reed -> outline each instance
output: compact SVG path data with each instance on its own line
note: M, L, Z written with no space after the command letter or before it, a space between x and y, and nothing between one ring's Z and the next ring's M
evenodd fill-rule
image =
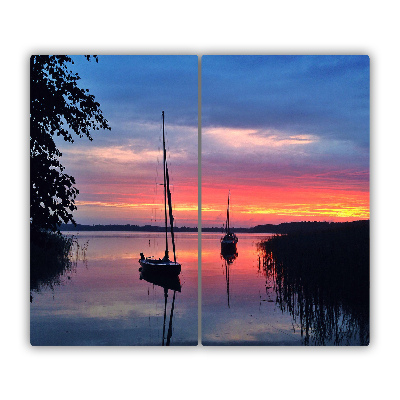
M68 238L59 233L55 233L46 231L37 231L31 231L30 240L30 280L31 300L32 302L32 291L38 291L45 286L52 288L55 285L60 284L60 277L64 275L67 271L71 271L73 267L73 263L70 257L74 242L74 238Z
M299 325L306 344L310 344L310 340L317 344L322 345L332 341L336 344L350 343L357 334L361 345L369 344L369 221L359 221L355 223L345 223L328 230L309 232L301 232L273 237L260 243L259 246L263 255L263 267L268 279L272 277L277 295L276 301L283 310L289 311Z

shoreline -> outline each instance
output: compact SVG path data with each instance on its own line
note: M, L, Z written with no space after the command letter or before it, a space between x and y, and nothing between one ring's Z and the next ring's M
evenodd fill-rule
M282 223L277 225L269 224L258 225L250 228L231 228L236 233L271 233L284 234L298 232L309 232L324 231L338 228L339 227L369 225L370 220L357 220L359 221L345 222L313 222L309 221L305 222L296 222ZM123 225L113 224L103 225L99 224L95 225L79 224L75 226L71 224L61 224L60 229L61 232L66 231L72 232L77 231L113 231L136 232L165 232L165 227L148 225L142 226L127 224ZM174 232L198 232L198 227L184 227L174 227ZM223 232L223 227L202 227L201 232L207 233L205 232L219 233Z

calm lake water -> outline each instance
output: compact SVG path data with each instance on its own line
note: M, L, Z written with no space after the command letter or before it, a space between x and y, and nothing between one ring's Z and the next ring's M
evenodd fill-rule
M283 345L287 346L300 345L359 345L368 344L368 323L367 318L368 304L362 305L362 318L342 300L338 291L336 298L324 298L324 291L316 286L306 288L304 276L300 291L297 277L297 286L293 284L294 278L281 272L286 266L276 270L273 263L260 248L259 243L269 234L238 234L237 257L233 260L226 260L221 256L220 240L221 234L202 233L202 345Z
M305 345L367 345L369 341L369 275L368 252L362 258L354 249L360 242L335 247L333 239L325 240L318 249L306 242L296 247L296 241L280 250L276 245L270 253L259 244L268 234L239 234L236 257L221 257L220 239L222 234L202 233L202 328L202 344L207 346L250 345L298 346ZM31 345L70 345L109 346L148 345L198 345L198 233L177 233L177 259L183 265L179 282L149 282L140 278L138 261L141 253L162 257L164 252L165 238L162 233L132 232L74 232L75 241L71 267L55 280L31 292ZM328 249L321 251L324 243Z
M162 258L164 253L165 237L162 233L132 232L64 232L64 235L75 235L80 248L76 246L71 270L62 275L57 283L42 286L41 290L32 292L30 332L32 345L86 345L95 346L104 345L117 346L140 345L198 345L198 233L176 233L177 259L183 267L180 276L181 291L174 287L166 290L160 286L140 279L139 266L140 252Z

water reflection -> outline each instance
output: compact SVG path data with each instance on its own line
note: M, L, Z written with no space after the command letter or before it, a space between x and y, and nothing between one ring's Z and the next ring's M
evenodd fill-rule
M75 236L69 237L65 237L61 235L51 234L36 238L31 239L30 258L30 302L32 302L35 294L48 289L54 291L55 287L60 286L71 280L76 271L78 261L82 261L83 265L87 265L86 253L88 248L89 240L81 244Z
M310 235L300 235L289 237L278 237L262 242L259 246L262 256L262 268L265 274L267 291L271 287L275 295L275 300L282 311L289 313L300 330L304 345L369 345L369 287L368 232L359 231L351 240L341 233L336 235L327 231L315 237L307 237Z
M74 232L82 244L90 241L84 261L81 256L75 265L71 264L74 272L67 272L59 278L64 283L50 290L46 287L35 295L30 307L30 333L32 345L47 346L158 346L165 345L176 346L197 345L198 341L197 264L197 233L180 233L176 236L179 243L179 261L184 267L178 281L161 282L139 279L137 256L146 246L154 246L154 254L158 253L158 249L162 249L165 243L165 236L154 232Z
M181 284L178 276L172 277L165 276L161 276L153 274L145 273L142 271L140 274L140 280L144 280L151 284L159 286L164 289L164 310L163 325L162 342L162 346L169 346L172 335L172 326L175 303L176 292L181 292ZM169 322L167 335L166 342L165 341L166 317L167 311L167 306L168 292L170 289L173 293L173 297L169 319Z
M230 299L229 290L230 270L231 263L232 265L234 261L238 256L238 253L235 245L234 249L231 250L233 251L227 251L221 250L221 257L224 261L225 274L226 282L226 287L228 304L228 308L230 308Z
M305 239L305 236L296 238L297 244L293 242L281 243L267 240L274 235L240 234L240 256L222 256L217 235L212 233L202 233L202 344L206 346L242 346L246 345L259 346L342 345L366 345L369 340L369 281L368 234L354 233L354 237L346 235L336 239L331 235ZM271 245L269 249L263 244L267 242Z

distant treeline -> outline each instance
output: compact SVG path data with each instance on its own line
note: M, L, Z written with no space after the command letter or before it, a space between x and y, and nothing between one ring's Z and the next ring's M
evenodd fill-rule
M76 224L76 227L72 224L61 224L60 231L135 231L158 232L164 232L166 227L158 226L153 226L149 225L141 226L128 224L124 225L111 224L107 225L102 225L98 224L94 225L90 225ZM174 232L197 232L198 229L184 226L182 227L174 227ZM167 229L170 231L170 228Z
M370 222L369 221L361 220L362 221L348 222L298 222L282 223L277 225L271 224L258 225L251 228L231 228L236 233L272 233L283 234L299 232L309 232L329 230L344 226L352 226L363 225ZM122 225L113 224L105 225L95 224L97 225L86 225L78 224L75 226L72 224L61 224L60 229L62 231L135 231L158 232L164 232L166 227L160 226L153 226L149 225L141 226L128 224ZM179 232L197 232L197 228L183 226L181 227L174 227L174 231ZM221 227L213 227L211 228L202 228L202 232L212 232L221 233L224 229Z
M340 227L361 226L369 226L369 220L359 220L361 221L347 222L316 222L318 221L310 222L300 222L282 223L278 225L267 224L263 225L258 225L253 228L250 228L249 232L256 233L278 233L286 234L300 232L310 232L330 230L335 229ZM240 232L239 229L235 231Z

